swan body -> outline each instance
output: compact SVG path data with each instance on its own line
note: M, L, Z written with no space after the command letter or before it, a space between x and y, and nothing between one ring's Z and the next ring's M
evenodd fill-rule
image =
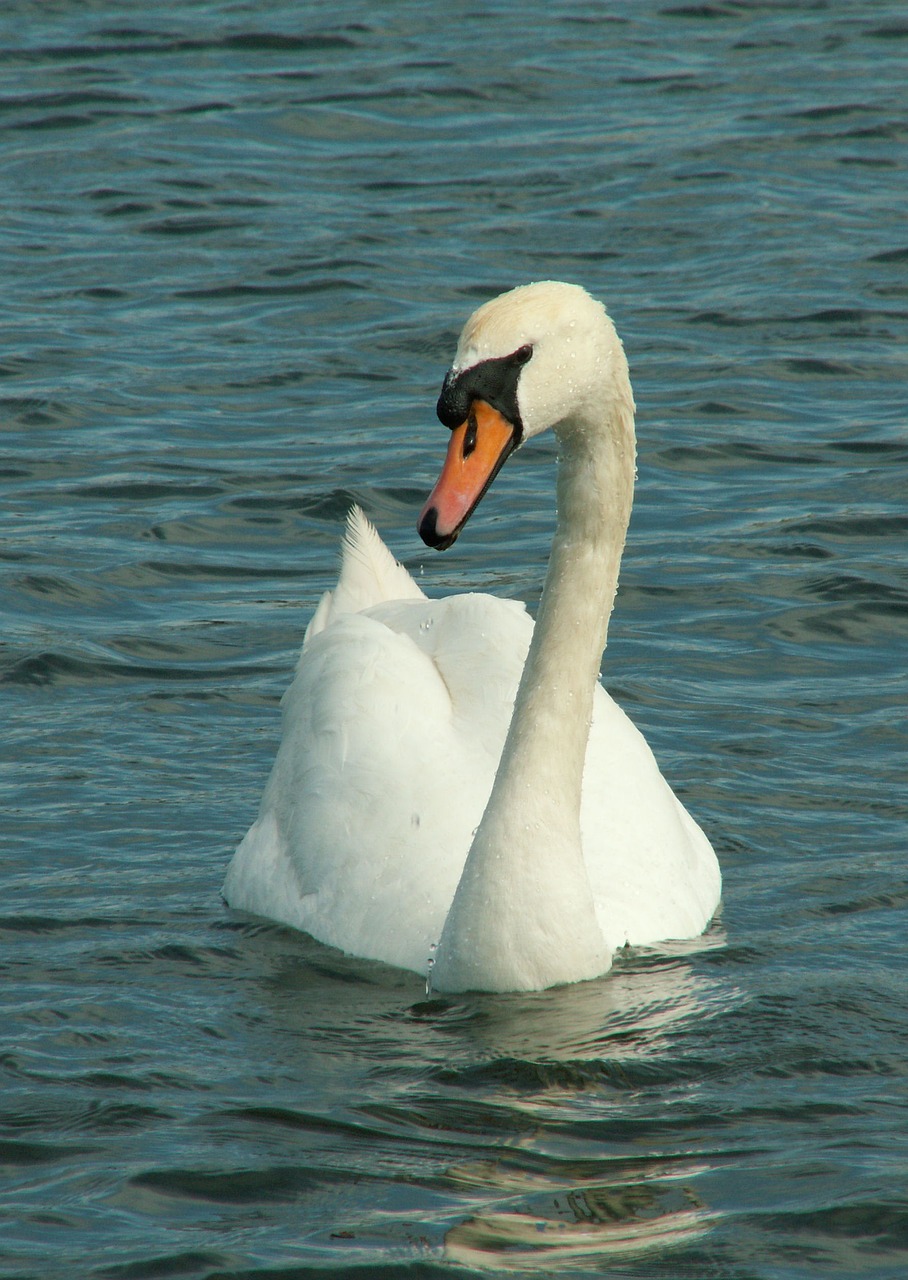
M711 844L666 784L643 737L600 685L598 675L632 500L635 457L633 403L623 350L603 307L577 286L546 282L515 289L480 308L467 322L439 401L438 415L452 430L447 462L419 520L423 540L442 549L450 545L510 451L550 426L559 439L558 524L536 623L519 603L476 593L429 600L356 507L349 516L338 585L321 599L306 633L296 675L283 703L283 736L258 817L231 861L224 890L229 905L294 926L348 952L426 974L433 951L432 984L437 990L533 990L606 973L618 946L697 937L715 912L722 883Z

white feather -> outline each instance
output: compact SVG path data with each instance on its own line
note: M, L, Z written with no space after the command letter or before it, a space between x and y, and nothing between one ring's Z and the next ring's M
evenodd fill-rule
M634 486L633 404L623 351L603 308L574 286L546 284L513 291L477 312L465 329L457 360L484 359L532 342L535 350L520 383L520 405L528 435L553 425L560 439L559 522L536 632L522 605L478 593L430 601L392 556L358 507L350 513L338 586L322 598L307 632L298 668L283 705L283 738L257 819L230 864L224 891L230 905L292 925L346 951L424 973L437 943L434 982L443 989L529 990L605 972L616 947L693 937L703 931L718 903L722 879L710 843L671 792L642 736L596 680Z

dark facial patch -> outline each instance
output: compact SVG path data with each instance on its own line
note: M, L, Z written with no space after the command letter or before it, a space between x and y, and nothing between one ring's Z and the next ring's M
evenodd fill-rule
M483 400L501 413L515 427L517 444L522 437L523 431L517 400L517 389L521 370L533 354L532 345L526 344L507 356L484 360L456 374L451 371L446 376L437 405L437 415L443 424L453 430L467 420L472 402L477 399Z

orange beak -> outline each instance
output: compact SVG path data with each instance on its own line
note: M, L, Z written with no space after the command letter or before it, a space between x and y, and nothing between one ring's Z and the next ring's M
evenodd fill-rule
M442 551L451 546L507 458L519 442L519 431L501 413L483 400L475 399L472 404L467 420L452 431L446 458L439 478L420 514L417 529L426 544Z

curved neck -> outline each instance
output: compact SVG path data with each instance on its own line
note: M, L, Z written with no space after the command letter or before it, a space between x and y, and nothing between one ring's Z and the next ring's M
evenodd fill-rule
M619 569L632 502L635 464L633 425L630 413L608 431L576 429L559 433L558 508L556 530L533 637L516 699L511 724L487 811L500 804L520 802L518 794L529 786L539 795L552 797L552 820L571 821L579 843L579 813L582 778L595 689L617 587Z
M632 403L629 396L607 423L566 422L558 432L560 446L557 526L538 616L492 792L474 839L438 946L432 983L440 989L533 990L595 976L609 968L611 952L599 929L581 845L580 800L593 700L631 507L635 465Z

